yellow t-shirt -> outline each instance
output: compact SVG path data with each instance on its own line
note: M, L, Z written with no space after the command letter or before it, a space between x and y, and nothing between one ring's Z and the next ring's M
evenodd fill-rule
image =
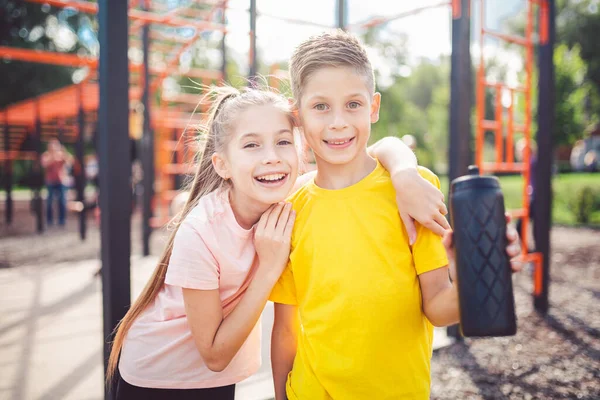
M290 198L297 215L292 238L292 248L289 264L272 291L270 300L277 303L298 305L300 322L297 353L287 383L287 398L304 400L338 399L343 400L428 399L430 390L430 368L433 328L423 313L418 275L448 265L448 260L440 237L423 227L417 225L418 239L411 249L405 229L398 213L393 186L388 172L378 163L375 170L355 185L339 190L320 189L312 180ZM430 171L422 167L420 174L439 187L439 179Z

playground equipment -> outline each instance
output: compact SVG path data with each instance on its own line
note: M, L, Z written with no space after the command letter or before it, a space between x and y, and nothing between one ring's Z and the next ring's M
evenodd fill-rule
M539 57L540 72L539 81L540 87L538 137L540 162L546 161L546 165L532 172L532 104L533 76L535 64L534 51L537 43L542 50L546 46L551 46L550 30L553 26L550 13L551 1L545 0L526 0L526 12L525 37L513 36L488 29L485 22L486 0L481 0L479 7L479 62L476 81L476 143L475 160L481 171L488 173L517 172L523 175L522 205L520 209L510 211L512 218L521 218L522 262L532 262L534 267L533 292L536 308L546 310L548 306L548 239L542 231L550 229L550 214L546 216L544 210L549 210L550 196L542 197L541 193L536 195L536 207L541 209L541 214L536 216L536 241L537 251L529 253L531 239L528 230L531 205L530 181L533 174L538 174L536 190L550 194L550 162L542 159L552 153L546 143L551 134L550 129L544 129L544 125L550 117L541 112L547 104L552 102L550 97L541 97L545 86L549 85L550 76L544 75L543 70L548 62ZM525 51L525 75L524 82L517 85L499 81L491 82L485 75L484 40L490 37L522 47ZM493 161L486 160L484 156L484 136L486 132L493 132L495 139L495 157ZM495 107L493 120L486 119L485 96L489 88L495 92ZM515 99L517 94L522 94L524 101L523 124L516 125ZM515 162L515 134L521 134L525 144L522 162Z
M143 226L144 254L149 254L149 238L153 227L162 226L170 217L169 206L175 195L182 175L189 173L186 146L190 141L180 137L185 130L202 121L205 105L190 119L191 112L198 103L199 96L182 93L170 93L163 87L167 78L190 78L205 84L219 83L226 79L225 14L228 4L227 0L183 1L178 8L168 8L166 2L158 0L131 0L127 2L101 0L97 3L74 0L25 0L34 3L73 8L85 13L99 14L101 49L112 49L101 54L101 60L66 54L0 47L0 58L88 68L89 73L79 84L0 110L3 145L0 156L8 172L15 160L28 159L38 167L42 141L51 136L59 136L64 141L78 144L76 153L79 166L83 165L83 145L88 131L98 130L101 182L102 226L102 248L105 337L109 337L129 305L130 205L118 199L130 189L128 169L131 165L128 143L129 119L143 133L139 144L144 173ZM552 51L554 33L554 0L524 0L529 8L526 38L516 38L481 28L481 35L488 35L526 46L527 81L523 87L508 87L509 93L520 92L528 96L524 126L515 126L512 108L508 113L505 139L502 115L498 112L494 121L486 121L478 96L475 160L483 172L521 172L526 179L535 172L537 185L535 236L538 253L523 255L523 260L535 262L535 304L542 312L548 308L551 143L550 126L552 119L553 90ZM471 67L470 46L471 0L446 1L392 16L371 18L351 26L347 24L347 1L336 0L336 27L351 29L372 27L434 7L452 7L452 57L450 119L450 180L466 173L471 160ZM537 171L530 170L528 145L523 164L515 163L511 147L515 132L522 132L528 144L531 139L531 94L534 42L533 7L539 11L539 88L537 141L539 152ZM220 70L189 69L181 71L177 68L180 58L204 33L214 31L223 32L221 46L222 64ZM250 79L256 75L256 0L249 0L250 42L249 61ZM496 160L489 162L483 158L482 138L487 129L496 133ZM478 72L477 95L485 94L485 88L490 87L499 92L507 89L507 85L489 82ZM83 168L79 168L77 178L78 199L82 199L85 182ZM6 182L7 197L6 220L11 220L11 179ZM142 115L129 116L128 102L143 104ZM530 211L524 191L524 205L512 214L526 219ZM143 54L143 60L128 61L128 40L134 50ZM152 54L169 55L159 66L150 66ZM83 238L85 231L85 213L81 214L80 225ZM34 145L30 148L22 149L28 138ZM40 206L38 230L42 231ZM524 234L524 249L529 238ZM483 68L483 58L478 67Z
M185 70L178 68L181 55L192 47L202 35L208 32L221 31L225 40L225 12L227 1L186 2L177 8L169 9L163 1L130 1L128 9L130 48L135 52L144 54L144 60L129 60L130 83L129 98L132 104L141 104L141 111L130 115L130 137L139 141L145 174L144 223L144 253L149 254L148 241L152 227L162 226L169 218L168 205L174 194L174 177L184 172L180 158L179 139L174 137L173 132L181 133L187 125L197 121L190 119L191 112L198 102L199 96L182 93L171 95L163 88L165 79L181 79L188 78L207 86L223 82L225 75L225 51L220 71L192 68ZM0 57L6 59L78 67L87 67L89 72L81 83L9 106L0 112L3 122L0 127L3 132L0 156L7 176L5 188L7 194L6 223L12 223L12 163L17 160L32 160L34 169L40 170L39 161L43 143L56 136L65 143L76 143L76 176L77 201L84 202L85 177L83 173L84 146L95 136L100 92L97 77L98 59L68 54L13 48L0 46ZM98 4L84 1L28 0L33 3L48 4L55 7L69 7L83 13L97 14ZM41 203L35 200L38 232L44 231ZM81 238L85 238L85 207L79 217ZM32 189L34 199L40 199L39 186ZM194 117L199 120L208 105L204 105ZM149 56L163 61L149 65ZM144 132L141 141L139 135L135 132ZM177 161L173 162L173 150Z

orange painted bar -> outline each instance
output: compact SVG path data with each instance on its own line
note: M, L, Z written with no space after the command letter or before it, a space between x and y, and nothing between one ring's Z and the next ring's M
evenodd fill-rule
M374 17L366 21L350 25L348 28L349 30L360 28L369 28L373 27L395 20L406 17L411 16L430 9L450 6L454 9L453 2L457 0L452 0L450 1L442 1L442 2L420 7L405 12L399 13L389 17ZM458 0L459 5L461 0Z
M153 23L178 27L192 27L200 30L221 31L223 32L227 30L224 25L206 21L197 21L190 19L183 18L166 15L159 15L152 13L139 10L130 10L129 17L134 20L139 20L148 23Z
M184 73L180 73L181 76L196 78L212 80L222 80L222 71L217 70L192 69ZM177 73L172 74L176 75Z
M519 86L513 87L501 82L496 82L484 81L483 85L484 84L487 87L498 87L505 88L518 92L525 92L526 88L523 86Z
M548 5L547 0L542 0L540 4L539 19L540 40L540 44L545 44L548 42L549 28L549 18Z
M526 130L526 126L524 125L518 124L520 125L514 125L514 132L519 132L524 133Z
M527 3L527 18L525 35L528 40L528 44L526 47L526 58L525 63L526 71L525 114L525 124L524 135L526 143L523 158L523 162L526 167L523 173L523 189L522 193L523 199L523 204L527 211L527 215L531 214L529 208L530 208L528 184L530 180L530 151L531 129L531 115L532 111L531 104L531 91L534 59L533 50L533 5L529 0ZM522 254L525 256L527 252L529 219L523 217L522 224Z
M451 3L452 13L452 17L453 19L457 19L461 17L461 11L462 13L461 6L461 0L452 0Z
M84 1L68 0L26 0L27 2L43 4L47 4L51 6L56 7L67 8L65 7L73 8L81 12L92 14L96 14L98 11L98 7L97 3L93 3Z
M520 173L524 171L525 167L523 163L495 162L484 162L483 165L482 171L493 173L500 172L518 172Z
M505 34L489 30L484 30L484 33L493 37L512 43L524 46L526 46L531 42L525 38L517 36Z
M27 152L12 150L10 151L0 151L0 159L1 161L10 160L35 160L36 158L36 153L31 151Z
M496 131L498 130L500 125L499 124L497 121L487 120L483 120L479 124L484 131Z
M128 14L130 19L137 20L147 23L154 23L178 27L192 27L202 30L225 31L225 25L204 21L197 21L190 19L178 18L166 15L159 15L152 13L134 9L130 9ZM98 7L97 3L86 2L73 0L25 0L32 3L47 4L56 7L66 7L73 8L81 12L92 14L98 13Z
M514 115L513 117L514 109L513 105L514 99L514 93L513 89L509 89L510 97L510 104L507 111L508 117L507 127L506 148L506 159L507 163L512 164L514 161L514 142L513 138L514 132Z
M3 46L0 46L0 57L7 59L56 65L67 66L88 66L96 69L98 60L94 58L85 58L73 54L54 52L40 51Z
M496 160L497 164L504 161L503 152L503 147L504 143L503 136L503 107L501 101L501 97L502 95L500 86L496 88L495 111L495 115L497 126L495 133Z
M523 209L513 209L511 210L507 210L507 213L510 215L512 219L518 218L522 218L526 216L527 214L527 210Z

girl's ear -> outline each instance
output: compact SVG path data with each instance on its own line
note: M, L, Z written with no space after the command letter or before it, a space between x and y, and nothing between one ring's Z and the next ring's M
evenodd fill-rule
M231 176L226 160L219 153L215 152L211 157L212 164L215 170L219 176L225 180L229 179Z

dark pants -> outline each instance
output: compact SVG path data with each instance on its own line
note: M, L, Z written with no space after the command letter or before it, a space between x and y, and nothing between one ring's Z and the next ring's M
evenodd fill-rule
M58 199L57 200L58 206L58 221L59 225L64 225L65 223L66 206L65 187L60 183L55 184L48 184L47 187L48 192L47 203L47 221L48 225L53 225L53 206L54 198Z
M235 385L231 385L223 387L219 387L202 389L161 389L145 388L134 386L119 378L117 388L116 400L160 400L164 399L183 400L234 400L235 394Z

